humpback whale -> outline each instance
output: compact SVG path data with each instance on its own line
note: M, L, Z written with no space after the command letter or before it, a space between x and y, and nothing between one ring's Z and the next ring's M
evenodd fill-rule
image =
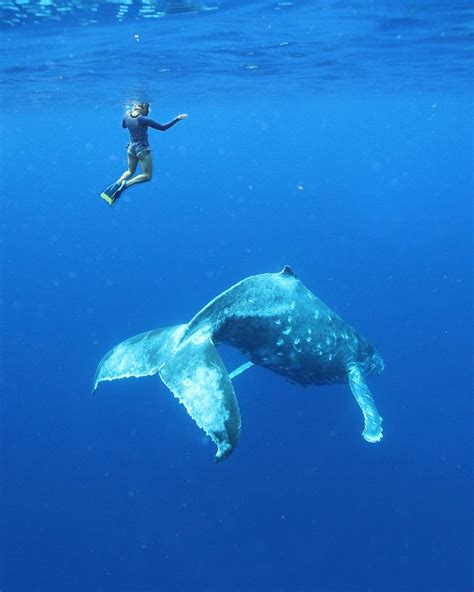
M378 442L382 437L382 419L377 410L366 382L367 376L381 373L384 367L382 359L368 342L308 289L296 276L290 267L286 266L281 272L255 275L242 280L214 298L186 324L152 330L125 340L109 351L99 363L94 382L94 393L100 382L132 377L141 377L157 374L198 425L217 445L216 462L230 456L238 443L241 426L241 419L232 379L254 364L267 368L302 386L347 382L364 416L365 427L362 436L369 442ZM215 348L219 343L236 347L249 361L229 374Z

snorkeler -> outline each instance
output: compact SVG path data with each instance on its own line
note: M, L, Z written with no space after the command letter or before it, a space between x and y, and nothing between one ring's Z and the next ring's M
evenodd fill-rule
M149 103L135 103L132 108L122 120L122 128L128 129L130 136L130 141L127 146L128 168L116 182L111 185L101 193L101 197L111 205L115 203L123 191L129 187L136 184L150 181L152 177L152 160L151 149L148 139L148 127L162 131L166 131L179 121L188 117L188 114L180 114L171 121L163 125L148 117L149 111ZM134 176L138 162L143 172L133 177Z

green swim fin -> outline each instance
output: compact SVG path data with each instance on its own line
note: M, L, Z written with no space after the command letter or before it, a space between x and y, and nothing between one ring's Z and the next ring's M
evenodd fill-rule
M99 196L106 201L111 207L120 196L124 188L120 189L122 184L115 182L105 189Z

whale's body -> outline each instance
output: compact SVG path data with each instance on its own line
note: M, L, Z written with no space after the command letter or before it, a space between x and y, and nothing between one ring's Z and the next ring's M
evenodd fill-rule
M381 418L376 409L365 381L366 376L383 371L383 361L368 342L303 285L288 266L279 273L267 273L246 278L219 295L208 304L187 324L147 332L122 342L105 355L98 367L94 388L102 381L159 374L163 381L180 401L199 426L206 432L217 445L216 461L227 457L236 446L240 433L240 414L231 379L216 349L215 345L224 344L234 346L251 361L242 368L256 364L267 368L303 386L328 383L349 382L352 391L364 414L365 422L364 438L372 443L382 439Z

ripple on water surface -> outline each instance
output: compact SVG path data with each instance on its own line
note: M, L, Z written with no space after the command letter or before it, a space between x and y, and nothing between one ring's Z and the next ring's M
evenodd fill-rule
M104 0L100 2L68 0L0 0L0 23L5 49L2 53L1 74L3 100L39 104L48 103L51 99L90 102L91 92L98 104L115 103L130 95L162 96L164 88L169 95L185 91L197 95L247 93L293 94L297 91L331 95L345 91L378 92L470 90L472 79L474 27L472 3L439 1L429 3L418 1L408 3L356 0L350 3L337 1L305 2L186 0Z

